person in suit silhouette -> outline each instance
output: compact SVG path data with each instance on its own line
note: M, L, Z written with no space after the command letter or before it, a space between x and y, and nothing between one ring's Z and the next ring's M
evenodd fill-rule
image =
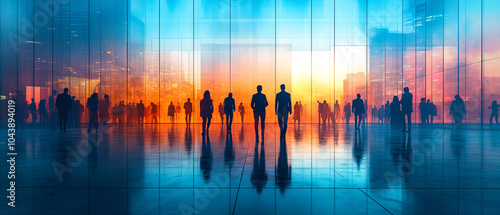
M285 135L287 131L288 115L292 113L291 97L289 93L285 91L285 86L286 85L282 84L280 86L281 92L277 93L275 99L275 112L278 117L278 121L281 131L280 133L282 137L283 136Z
M401 123L401 117L400 102L398 96L394 96L393 99L392 103L390 105L391 123L391 127L392 129L396 129L400 127Z
M68 119L68 112L73 109L72 108L71 97L68 93L69 89L68 88L64 88L64 90L62 94L57 95L56 101L55 105L59 112L59 126L61 131L66 131L66 126Z
M408 87L404 87L404 92L401 99L401 105L402 119L403 127L402 131L405 132L410 132L411 130L411 114L413 111L413 95L409 92L409 88ZM408 120L408 130L406 130L406 120Z
M235 100L231 97L233 96L232 93L229 93L227 98L225 98L224 103L224 112L226 116L227 131L231 131L231 127L233 119L233 113L234 113L236 108L235 105Z
M40 116L40 124L44 127L48 120L48 113L46 107L46 101L45 99L41 99L39 105L38 112Z
M200 102L200 115L202 118L202 127L203 131L202 132L202 136L208 135L209 128L211 123L212 114L214 110L213 106L213 102L210 96L210 93L207 89L204 93L204 97L203 98Z
M193 111L192 108L192 103L190 102L190 98L188 98L187 102L184 103L184 107L183 107L185 111L185 120L187 125L190 125L191 121L191 115Z
M335 124L339 118L340 114L340 106L338 102L338 101L337 99L334 105L334 109L335 121Z
M172 123L175 123L175 116L176 110L174 104L173 106L173 102L172 101L168 107L168 115L170 119L171 124Z
M353 100L352 107L352 111L355 115L355 128L358 129L360 128L361 121L365 111L365 107L361 98L361 96L358 92L357 97L357 98Z
M266 113L265 109L268 105L268 102L266 97L265 94L262 94L262 86L258 84L257 89L257 93L253 95L251 102L251 108L253 109L254 117L254 122L256 141L259 137L258 132L258 130L259 118L261 123L261 128L262 140L264 140L265 120Z

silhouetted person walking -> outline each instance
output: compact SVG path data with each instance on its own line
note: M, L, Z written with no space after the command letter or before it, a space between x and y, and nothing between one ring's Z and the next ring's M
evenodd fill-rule
M340 106L338 102L338 101L337 99L334 105L334 109L335 121L336 123L339 118L340 114Z
M221 124L224 124L224 107L222 103L221 102L218 106L218 110L221 120Z
M420 116L421 122L422 124L426 124L428 119L427 105L426 102L425 98L421 98L419 105L420 112Z
M157 105L152 102L150 103L151 107L151 123L158 123L157 115L158 111Z
M56 90L52 90L52 94L48 99L48 103L50 119L50 127L54 127L55 121L55 100L57 95L57 91Z
M490 122L491 125L492 123L493 118L495 118L496 124L499 124L498 118L498 114L499 106L497 100L494 100L491 105L488 109L491 109Z
M285 136L287 131L288 117L289 113L291 116L292 112L291 97L289 93L285 91L285 86L286 85L282 84L280 86L281 92L277 93L275 100L275 112L278 117L278 122L280 127L281 133L280 131L281 136Z
M48 120L48 113L46 107L46 101L45 99L41 99L39 105L38 112L40 116L40 124L43 126L45 126Z
M346 124L349 124L350 119L351 115L351 107L350 103L347 103L344 107L344 113Z
M256 140L260 139L259 138L258 131L259 118L260 118L261 128L262 141L264 140L265 122L266 113L265 109L268 105L268 103L267 99L265 95L261 93L262 91L262 86L258 84L257 89L257 93L253 95L251 102L251 108L253 109L254 117L254 123Z
M402 116L400 108L400 102L398 97L394 95L392 103L390 105L391 123L391 127L392 129L396 129L400 128L401 122L401 116Z
M455 122L455 128L460 128L462 124L462 120L466 113L464 102L462 98L458 95L455 95L455 99L456 100L452 101L450 108L450 114L452 115Z
M224 113L226 116L227 131L231 131L231 127L233 119L233 113L234 113L236 109L235 105L235 101L232 97L232 93L229 93L227 98L225 98L223 108L224 106Z
M72 108L71 96L68 93L68 88L64 88L64 93L60 94L57 96L55 105L57 108L59 112L59 126L61 131L66 131L66 127L68 119L68 112L73 109Z
M145 106L142 99L141 101L140 99L140 103L138 103L136 109L137 109L138 121L138 125L141 125L141 127L144 123L145 110Z
M355 115L355 128L358 129L360 128L361 121L365 111L365 107L363 103L363 101L360 94L357 94L357 98L353 100L352 107L352 111Z
M178 118L181 112L181 108L180 103L178 103L175 109L176 109L175 118L175 120L178 120Z
M206 131L207 137L208 135L209 129L211 122L212 114L214 110L213 103L213 102L210 96L210 92L208 90L204 92L204 96L202 100L200 102L200 115L202 118L202 130L203 128L202 135L204 136Z
M436 107L433 103L433 102L429 101L431 100L429 98L427 101L426 107L427 105L427 111L428 117L427 122L431 124L433 124L433 120L434 116L438 115L437 114L437 110Z
M87 99L87 107L89 110L89 126L87 132L89 132L90 133L93 126L95 129L96 133L98 133L98 108L99 102L98 95L97 93L93 93L91 97Z
M171 124L172 123L175 123L175 116L176 110L174 104L173 106L173 102L172 101L168 107L168 115L170 119Z
M191 115L193 111L192 107L192 103L190 102L190 98L188 98L187 102L184 103L184 107L183 107L185 111L185 120L187 125L190 125L191 121Z
M294 123L295 124L297 120L300 126L300 112L301 114L300 106L298 102L298 100L293 107L294 111L293 117Z
M403 127L402 131L404 132L408 131L409 133L411 130L411 114L413 111L413 95L409 92L409 88L405 86L404 91L404 92L401 99L401 105L402 119ZM406 130L406 120L408 120L408 130Z
M106 126L111 117L109 111L110 104L109 95L105 94L104 96L104 100L100 102L99 109L99 117L101 121L102 125Z
M376 122L376 120L378 117L378 108L377 110L376 106L373 106L371 114L372 118L372 123Z
M324 104L319 101L317 101L318 105L318 123L321 124L321 120L324 110Z
M82 116L84 111L84 107L81 103L80 100L76 100L76 102L73 108L73 109L77 114L77 116L75 118L75 125L80 126L80 120Z
M29 109L32 116L32 124L33 128L35 128L35 124L37 120L37 111L36 104L34 98L31 99L31 104L29 105Z
M244 122L245 110L243 105L241 102L238 108L239 114L240 112L241 121L242 125Z

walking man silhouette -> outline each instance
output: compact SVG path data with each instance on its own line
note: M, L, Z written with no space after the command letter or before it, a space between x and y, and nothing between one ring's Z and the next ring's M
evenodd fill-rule
M55 105L59 112L59 126L61 131L66 131L66 126L68 118L68 114L69 110L72 110L72 106L71 97L68 93L69 89L68 88L64 88L64 93L60 94L57 96Z
M233 119L233 114L236 108L235 105L235 101L232 97L232 93L229 93L227 98L225 98L224 103L224 112L226 116L227 131L231 131L231 127Z
M365 111L365 107L361 98L361 96L358 92L357 97L357 98L353 100L352 105L352 111L355 115L355 128L358 129L360 128L361 121Z
M408 87L404 87L404 92L401 98L401 110L402 114L403 132L410 132L411 130L411 114L413 111L413 95L409 92L409 88ZM408 130L406 130L406 118L408 121Z
M280 128L280 134L282 137L286 135L287 129L288 115L292 113L291 97L289 93L285 91L285 86L286 85L282 84L280 86L281 92L280 92L276 94L275 103L275 112L278 117L278 121Z
M185 111L185 116L186 124L189 125L190 125L191 121L191 115L193 111L192 110L192 103L190 102L190 98L188 98L187 102L184 103L184 107L183 107Z
M262 141L264 140L265 120L266 113L265 109L268 105L268 102L266 97L265 94L262 94L262 86L258 84L257 89L257 93L253 95L251 102L251 108L253 109L254 117L254 123L256 139L257 142L259 138L258 131L259 117L260 119L261 125L261 129Z

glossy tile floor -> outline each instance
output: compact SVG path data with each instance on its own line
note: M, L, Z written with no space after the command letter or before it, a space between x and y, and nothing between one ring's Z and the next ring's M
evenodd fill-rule
M489 130L456 130L415 126L411 134L393 131L386 125L376 124L366 125L356 132L353 125L322 126L307 124L299 126L290 125L286 139L279 139L279 126L267 123L264 142L256 143L252 124L235 124L231 135L219 124L212 125L209 138L203 141L200 124L195 124L188 128L183 124L171 125L153 125L105 128L97 135L86 135L86 129L70 129L62 135L56 129L18 130L16 209L7 208L5 196L0 208L0 214L498 214L500 210L500 132ZM6 188L7 179L4 174L0 179L1 188ZM6 151L6 137L0 141L2 151ZM2 175L8 171L4 162L1 166Z

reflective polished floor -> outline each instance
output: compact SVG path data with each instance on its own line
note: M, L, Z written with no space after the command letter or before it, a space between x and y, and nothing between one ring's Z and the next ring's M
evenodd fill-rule
M235 124L229 135L221 124L213 124L208 138L201 138L201 125L154 125L102 128L99 134L87 135L86 129L73 128L62 134L56 129L17 130L18 155L16 165L16 209L7 207L5 196L0 208L0 214L498 214L500 210L500 132L491 130L454 130L438 126L432 127L415 126L411 133L392 131L388 125L368 124L355 131L353 125L328 125L306 124L299 126L290 124L286 138L280 138L277 124L267 124L264 141L256 142L252 124ZM5 191L8 182L5 176L0 178L0 184ZM5 153L7 138L2 138L0 145ZM9 169L3 162L1 172L6 173Z

